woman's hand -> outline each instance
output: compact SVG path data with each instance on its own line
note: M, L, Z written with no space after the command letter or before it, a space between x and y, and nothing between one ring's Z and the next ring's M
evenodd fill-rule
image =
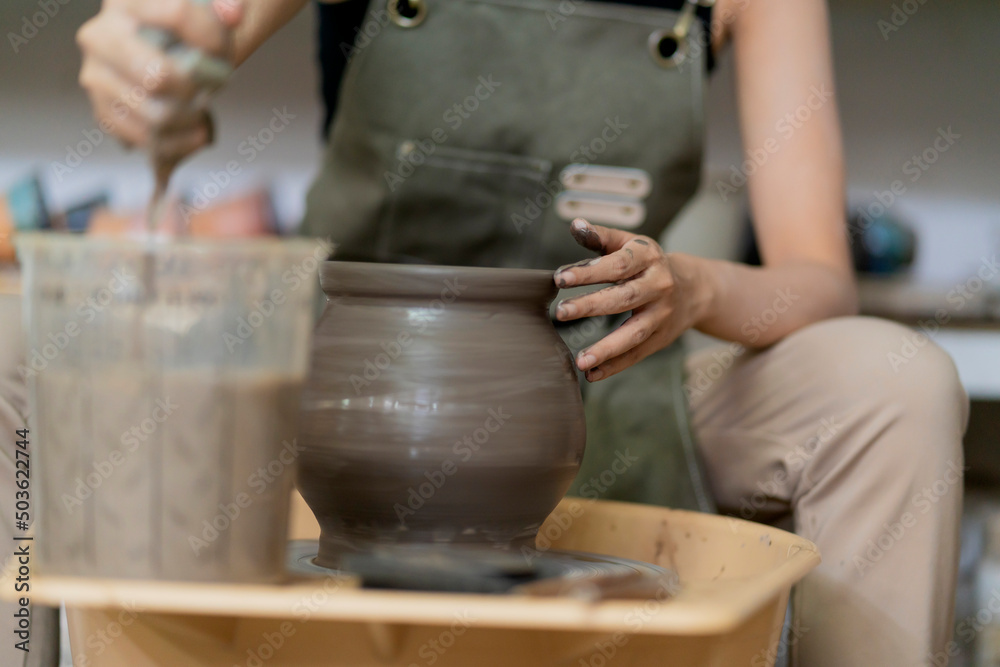
M827 6L823 0L803 0L795 3L718 1L714 16L732 33L743 150L748 153L764 151L763 146L777 145L781 150L769 151L767 163L747 176L751 217L763 265L759 267L674 253L666 254L650 239L574 221L573 234L584 246L605 256L562 269L555 278L563 286L616 283L605 290L564 303L559 320L632 311L632 317L617 330L578 355L577 364L591 381L612 375L672 342L690 326L714 337L761 349L808 325L827 318L856 314L858 306L846 229L843 160L830 51ZM784 131L783 121L806 110L810 119Z
M191 73L182 71L168 55L141 37L140 27L164 28L185 43L209 55L232 59L231 30L242 20L243 10L241 0L216 0L208 5L199 5L186 0L104 0L101 11L81 27L76 39L84 55L79 81L90 97L94 112L102 130L133 146L147 146L154 136L182 157L211 142L211 126L206 113L192 113L187 104L200 90Z
M632 314L618 329L576 356L578 368L586 372L587 381L596 381L614 375L673 342L681 333L695 325L707 307L709 287L699 276L696 263L688 256L665 253L654 239L592 224L578 218L571 225L572 234L579 244L603 256L560 268L555 275L556 284L562 288L609 283L614 284L602 290L560 302L557 307L557 319L564 321L591 316L620 314L631 310Z

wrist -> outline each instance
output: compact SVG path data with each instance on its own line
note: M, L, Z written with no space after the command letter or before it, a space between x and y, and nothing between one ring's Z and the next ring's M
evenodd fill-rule
M719 290L718 271L712 270L712 261L683 253L667 253L678 284L681 288L681 298L687 313L687 328L697 327L713 316Z

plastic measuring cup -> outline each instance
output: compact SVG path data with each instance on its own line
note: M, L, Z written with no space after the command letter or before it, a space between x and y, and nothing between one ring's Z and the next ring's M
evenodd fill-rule
M163 241L96 238L37 233L20 235L16 242L22 264L26 360L20 370L28 382L33 461L32 484L38 571L45 574L207 581L271 581L283 577L288 503L298 451L296 439L300 389L307 373L317 269L330 252L325 242L304 239L202 240Z

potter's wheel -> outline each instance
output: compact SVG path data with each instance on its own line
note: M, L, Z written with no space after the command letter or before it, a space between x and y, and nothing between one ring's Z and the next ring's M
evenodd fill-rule
M526 554L485 549L456 548L445 545L415 545L386 547L368 553L345 556L343 570L335 570L315 564L319 543L313 539L289 542L287 564L290 574L307 577L324 577L347 574L358 576L366 587L411 590L485 593L519 593L544 596L565 595L589 599L671 597L681 588L676 573L660 566L619 557L563 550L531 551Z

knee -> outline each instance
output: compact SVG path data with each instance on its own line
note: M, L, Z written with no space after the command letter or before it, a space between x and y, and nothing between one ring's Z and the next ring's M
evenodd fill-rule
M895 404L910 419L931 419L943 426L950 425L956 432L963 431L968 412L968 398L959 378L954 362L948 353L924 333L889 321L872 318L851 318L868 341L874 354L875 371L870 379L873 383L873 396L885 404ZM878 372L884 368L888 372Z
M820 322L802 332L815 328L811 335L816 354L822 354L834 367L830 374L841 392L856 392L857 400L873 410L893 413L911 422L925 422L940 434L942 428L955 433L959 442L968 416L968 399L951 357L925 334L893 322L869 317L847 317Z

